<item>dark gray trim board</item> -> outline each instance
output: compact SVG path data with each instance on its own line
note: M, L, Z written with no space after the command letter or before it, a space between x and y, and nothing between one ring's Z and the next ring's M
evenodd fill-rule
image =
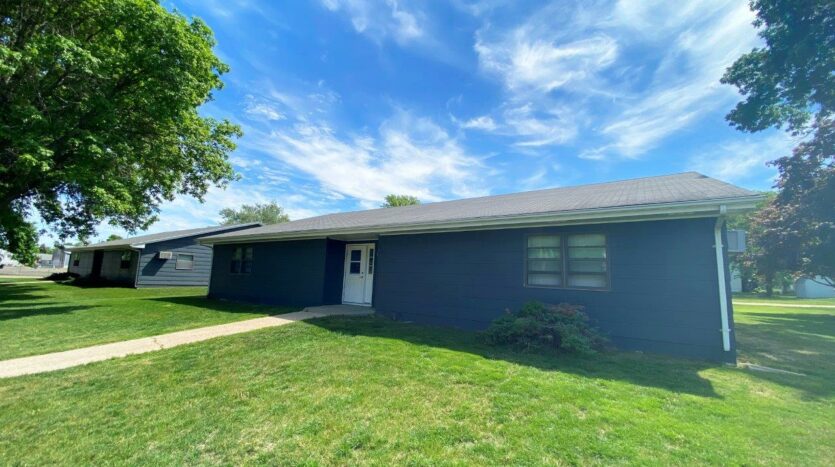
M579 226L484 230L448 233L380 236L377 241L373 305L378 313L395 319L474 330L484 329L506 309L516 309L532 299L548 303L568 302L585 306L589 315L618 347L721 361L735 361L735 347L723 352L716 259L713 245L715 218L701 218ZM250 274L232 274L228 267L236 244L216 244L210 291L210 297L285 305L306 306L340 303L345 242L326 239L250 243L254 249L253 267ZM529 287L524 284L526 236L536 233L605 233L609 271L609 287L605 290Z

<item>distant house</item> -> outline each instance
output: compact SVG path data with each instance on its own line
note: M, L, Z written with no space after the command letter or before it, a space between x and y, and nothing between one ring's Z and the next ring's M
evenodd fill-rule
M391 208L333 214L201 238L200 243L215 246L209 297L255 302L304 306L331 304L373 305L377 313L399 320L469 329L483 329L507 309L517 309L530 300L552 303L567 302L585 306L592 319L619 347L725 361L736 360L724 216L752 209L762 199L759 194L692 172L681 174Z
M199 286L208 284L212 259L212 248L198 243L199 238L209 235L235 232L260 226L259 223L234 225L217 226L166 232L104 242L85 246L69 247L71 254L69 265L69 272L85 278L106 280L112 282L120 282L139 287L168 286Z
M38 255L37 266L41 268L53 268L53 255L50 253L39 253Z
M9 267L20 266L20 263L12 258L12 253L6 250L0 249L0 268Z
M811 278L800 278L795 281L794 286L795 292L797 297L806 299L827 298L835 298L835 287L827 284L834 284L833 279L828 279L822 276L818 276L813 279Z

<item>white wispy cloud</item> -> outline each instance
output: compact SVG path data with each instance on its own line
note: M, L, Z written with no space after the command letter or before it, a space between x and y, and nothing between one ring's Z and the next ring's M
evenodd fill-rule
M244 111L249 117L256 119L265 119L269 121L273 121L282 120L286 118L278 109L276 106L264 101L259 101L250 95Z
M752 186L758 186L763 189L769 188L777 172L776 168L767 165L768 162L791 154L792 148L799 142L784 133L775 133L765 138L758 138L748 137L743 139L726 142L702 149L697 153L691 156L688 161L688 168L722 180L737 183L744 182Z
M300 122L291 127L276 128L272 132L253 135L253 144L262 152L314 180L325 190L356 199L365 207L377 206L387 194L395 193L410 194L429 201L486 194L482 174L486 169L480 159L468 153L455 137L429 119L417 117L406 111L398 110L395 115L381 124L376 135L341 135L324 122Z
M407 8L396 0L321 0L322 4L329 10L333 12L343 12L349 16L353 28L359 33L367 35L376 40L381 40L387 37L391 37L399 43L406 43L421 38L425 32L421 21L422 13L410 5L412 9Z
M481 130L490 131L495 130L497 126L494 120L490 116L484 115L477 117L473 118L461 123L461 127L467 129Z
M729 104L737 97L733 89L718 83L724 69L737 57L758 43L752 23L753 15L746 3L730 0L709 0L684 4L662 0L623 0L618 2L570 5L563 2L550 2L512 26L502 28L490 20L493 4L467 3L464 7L484 14L485 24L474 36L474 47L482 71L488 76L497 78L505 90L506 100L492 115L500 116L492 132L518 137L517 145L539 147L571 143L582 135L586 146L580 156L587 159L603 159L613 156L638 157L657 146L663 139ZM554 118L554 108L561 109L560 114L578 118ZM590 108L594 109L594 119L584 118Z

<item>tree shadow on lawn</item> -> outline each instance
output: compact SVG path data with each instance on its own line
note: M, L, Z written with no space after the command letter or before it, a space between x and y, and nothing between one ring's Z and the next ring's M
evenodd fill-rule
M0 321L4 321L37 316L48 315L55 315L66 314L81 311L86 311L96 307L87 305L85 306L54 306L22 307L18 306L12 307L5 307L0 308Z
M482 343L475 332L398 322L379 316L367 317L332 317L309 320L310 324L342 335L373 337L402 340L418 345L442 348L476 355L493 360L501 360L546 371L559 371L592 378L623 381L642 386L658 388L670 391L705 397L719 398L710 381L697 374L700 370L717 366L708 362L681 359L629 352L603 353L591 356L579 356L563 354L539 354L518 352L508 348L494 347Z
M13 282L0 285L0 310L4 310L8 302L14 301L35 300L48 297L48 295L44 294L42 289L37 286L25 284L16 285Z
M750 372L761 379L802 390L807 399L827 398L835 395L835 315L820 313L770 313L744 312L745 317L755 322L750 323L736 323L737 340L740 350L739 360L760 365L804 374L806 376L755 371Z
M185 306L197 307L210 310L231 313L258 313L266 315L276 315L299 311L302 307L277 306L212 299L205 296L186 296L184 297L162 297L144 298L139 300L148 301L165 302Z

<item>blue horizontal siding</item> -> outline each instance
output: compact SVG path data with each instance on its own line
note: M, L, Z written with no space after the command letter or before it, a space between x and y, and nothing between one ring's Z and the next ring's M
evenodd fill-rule
M484 329L507 309L514 310L531 300L553 303L567 302L584 306L595 323L620 348L651 351L733 362L735 353L722 351L720 316L713 236L714 218L533 229L514 229L434 234L383 236L378 243L376 281L374 304L377 312L397 319L476 330ZM607 237L610 272L610 290L603 291L524 287L525 238L531 233L604 233Z

